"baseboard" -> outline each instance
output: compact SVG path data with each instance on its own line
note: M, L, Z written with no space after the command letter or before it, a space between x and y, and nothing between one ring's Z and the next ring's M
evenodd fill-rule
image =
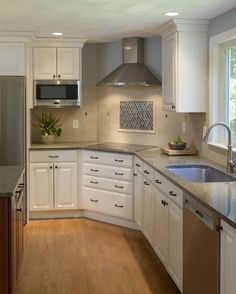
M85 210L72 210L68 211L68 210L57 211L53 210L55 211L36 211L30 212L29 217L30 220L35 220L52 219L73 218L79 218L83 217L107 223L124 227L136 230L140 230L139 226L133 221L129 220L127 220L115 217L94 212Z

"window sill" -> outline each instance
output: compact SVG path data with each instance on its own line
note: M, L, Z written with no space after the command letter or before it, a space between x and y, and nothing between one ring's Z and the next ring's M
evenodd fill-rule
M219 143L217 143L209 142L208 145L218 148L222 150L228 150L227 145ZM233 152L236 153L236 147L233 147Z

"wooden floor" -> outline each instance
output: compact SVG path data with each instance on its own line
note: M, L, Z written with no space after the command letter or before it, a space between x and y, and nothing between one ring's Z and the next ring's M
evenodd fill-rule
M16 294L84 294L90 293L93 294L127 294L131 293L136 294L155 293L159 294L168 293L179 293L176 287L159 261L153 254L143 236L140 232L86 219L66 219L62 220L54 220L32 221L25 226L25 250L23 262L17 287Z

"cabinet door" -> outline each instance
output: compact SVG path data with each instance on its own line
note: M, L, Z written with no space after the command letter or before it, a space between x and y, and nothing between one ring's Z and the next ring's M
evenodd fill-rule
M171 35L162 40L162 53L163 55L162 60L163 78L162 76L163 82L162 80L163 102L163 109L166 110L174 111L176 107L176 66L177 60L176 62L177 56L177 33L175 33Z
M140 228L142 227L142 204L143 206L142 199L142 192L143 178L141 173L137 172L136 171L134 178L134 219Z
M54 193L55 205L55 209L70 209L77 208L77 163L55 163L54 166Z
M57 51L57 74L58 78L64 79L75 80L80 80L80 49L78 48L58 48Z
M223 221L222 222L223 231L221 233L221 263L220 261L221 267L221 289L220 293L223 294L233 294L235 293L236 285L235 272L236 274L236 230L232 227Z
M154 227L155 207L155 189L153 185L148 181L144 179L143 186L143 232L146 237L151 244L153 243Z
M168 249L168 270L170 274L181 291L182 289L182 283L183 261L183 211L176 205L172 201L168 201L168 244L169 242Z
M22 43L0 43L0 75L7 76L24 76L25 74L25 57L24 44Z
M34 79L37 80L48 80L56 78L56 48L34 48Z
M32 211L35 210L49 210L53 209L53 168L52 164L48 163L32 163L34 164L30 164L30 208Z
M156 189L156 196L155 211L155 215L154 236L154 247L156 252L161 260L165 266L167 266L168 258L168 201L169 203L168 198L164 195L160 191Z

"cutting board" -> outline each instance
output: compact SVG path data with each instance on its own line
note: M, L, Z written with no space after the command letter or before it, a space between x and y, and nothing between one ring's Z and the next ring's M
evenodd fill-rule
M167 147L161 147L161 152L166 154L170 156L174 156L187 155L198 155L198 150L197 150L193 148L186 148L182 150L177 150L171 149Z

